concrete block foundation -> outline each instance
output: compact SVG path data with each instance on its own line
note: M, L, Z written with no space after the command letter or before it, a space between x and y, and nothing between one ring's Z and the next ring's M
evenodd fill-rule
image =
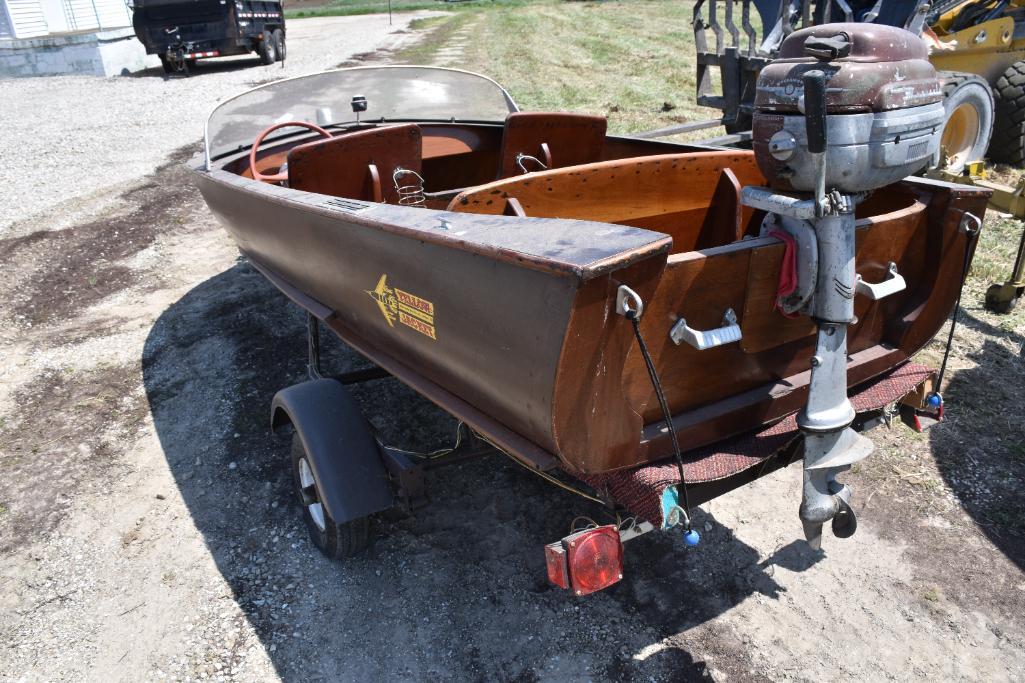
M28 39L0 40L0 77L24 77L69 74L86 74L100 76L114 76L138 71L159 65L159 59L153 55L146 55L144 47L136 38L131 27L48 36Z

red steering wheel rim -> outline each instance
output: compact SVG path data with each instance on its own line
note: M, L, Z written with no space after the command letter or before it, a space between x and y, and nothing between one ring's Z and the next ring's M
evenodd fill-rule
M267 135L276 130L287 127L299 127L314 131L326 138L332 137L330 132L314 124L303 121L288 121L274 124L260 132L251 147L249 158L250 171L254 179L269 183L275 183L287 180L287 172L270 175L264 175L257 170L257 154L260 146Z

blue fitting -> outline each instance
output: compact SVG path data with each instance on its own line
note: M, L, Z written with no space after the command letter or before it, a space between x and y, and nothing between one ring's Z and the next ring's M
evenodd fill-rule
M700 542L700 536L698 532L693 529L689 529L684 534L684 538L685 544L689 547L693 547L697 546Z
M926 401L927 405L933 408L938 408L943 405L943 400L941 395L937 392L932 392L927 396Z

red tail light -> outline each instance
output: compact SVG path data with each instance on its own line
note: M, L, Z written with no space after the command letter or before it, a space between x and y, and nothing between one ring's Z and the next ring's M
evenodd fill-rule
M584 595L604 589L622 579L622 545L618 529L614 524L578 532L545 547L549 581L560 587L572 589L576 595Z

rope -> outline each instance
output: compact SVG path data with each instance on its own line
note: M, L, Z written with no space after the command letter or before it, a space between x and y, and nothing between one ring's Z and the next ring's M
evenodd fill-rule
M680 490L683 503L684 518L686 530L691 530L690 509L682 453L672 421L671 414L652 359L640 331L637 310L630 309L624 314L632 324L635 336L662 411L666 427L670 437L680 477Z
M966 226L966 239L964 260L961 281L956 300L945 349L936 384L936 393L940 393L946 369L961 306L961 299L970 266L973 245L981 230L977 228L970 228Z

